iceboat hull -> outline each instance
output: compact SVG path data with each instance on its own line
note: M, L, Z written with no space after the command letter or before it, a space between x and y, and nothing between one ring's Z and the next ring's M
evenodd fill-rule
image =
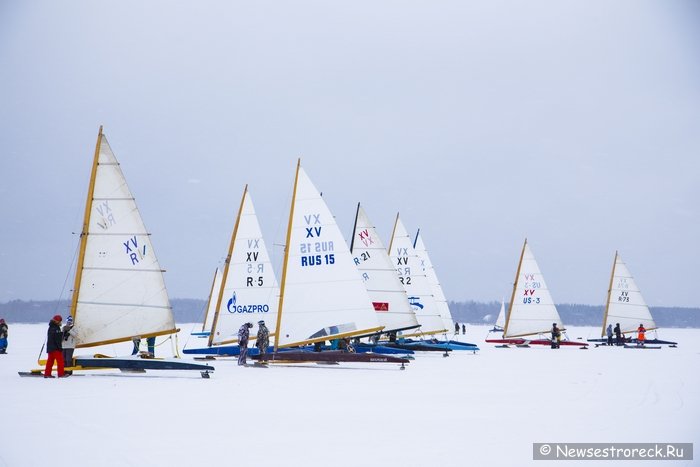
M262 362L356 362L379 363L399 363L403 364L411 362L408 358L395 357L390 355L370 353L361 353L338 351L324 351L320 352L304 351L298 351L285 351L275 352L263 355L252 355L251 359Z
M214 371L214 367L207 365L171 359L146 359L138 357L110 357L106 358L96 357L77 357L75 360L75 365L90 368L109 368L133 370L185 370Z

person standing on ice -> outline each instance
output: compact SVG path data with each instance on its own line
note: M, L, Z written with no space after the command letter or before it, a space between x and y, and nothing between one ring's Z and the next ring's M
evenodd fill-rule
M460 328L460 327L459 323L455 322L455 334L459 334Z
M59 379L65 376L62 344L63 340L63 333L60 325L62 321L62 317L59 315L55 315L49 323L47 334L47 342L46 347L48 355L44 373L44 378L54 378L51 373L54 362L57 364L57 372Z
M68 316L67 321L62 330L63 336L63 344L62 342L64 365L69 366L73 366L73 355L75 347L75 339L73 329L73 320L72 316Z
M465 335L466 333L466 328L464 323L461 325L462 329L462 335Z
M553 323L552 327L551 336L552 344L551 342L551 347L552 349L556 349L560 347L561 332L560 331L556 323Z
M4 319L0 319L0 354L6 354L6 350L8 345L8 327Z
M614 329L614 331L616 338L616 345L618 346L622 345L622 337L621 333L620 324L618 323L616 323L616 325Z
M646 330L642 323L641 322L637 330L638 332L638 338L637 336L638 345L644 345L645 341L645 334Z
M246 359L247 355L250 330L253 326L253 324L249 322L243 324L239 329L238 333L239 347L239 352L238 365L242 366L246 364Z
M612 324L608 324L607 331L606 329L607 337L607 344L608 346L612 346L613 344L613 331Z
M265 324L264 320L258 321L259 328L257 334L255 346L258 348L260 356L266 353L269 343L269 331Z

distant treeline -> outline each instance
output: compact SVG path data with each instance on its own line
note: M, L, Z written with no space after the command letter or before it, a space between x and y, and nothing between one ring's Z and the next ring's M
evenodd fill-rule
M469 301L467 302L449 302L450 308L454 321L475 324L490 324L495 322L500 309L500 302L492 302L488 303ZM662 328L700 328L700 308L664 307L650 307L652 315L657 325ZM557 309L564 324L572 326L598 326L602 324L604 309L602 305L597 306L576 304L557 304ZM509 304L505 304L507 310Z
M16 323L34 323L47 322L56 314L67 315L69 308L69 301L29 301L15 300L5 303L0 303L0 317L4 318L9 324ZM500 309L500 302L482 302L468 301L466 302L450 302L450 307L454 320L461 323L476 324L490 324L494 323ZM664 328L700 328L700 308L662 307L652 307L651 312L658 326ZM597 306L573 304L558 304L557 308L564 324L574 326L597 326L601 324L603 313L603 306ZM202 322L206 301L198 299L171 299L176 323L185 323Z

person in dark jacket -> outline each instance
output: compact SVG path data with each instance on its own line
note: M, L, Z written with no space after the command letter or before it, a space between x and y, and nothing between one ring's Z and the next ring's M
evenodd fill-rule
M253 324L249 322L243 324L239 329L238 333L239 347L239 352L238 365L246 365L246 359L247 355L250 330L253 326Z
M269 331L265 324L264 320L258 321L259 328L257 334L255 346L258 348L260 355L264 355L266 352L269 345Z
M552 327L551 336L552 344L551 342L551 347L552 349L556 349L560 348L561 332L556 323L553 323Z
M0 354L5 354L7 349L8 343L7 336L8 338L8 327L4 319L0 319Z
M455 322L455 334L459 334L460 328L460 327L459 323Z
M44 378L53 378L52 374L52 368L55 361L57 365L57 372L59 379L65 376L62 344L63 340L63 333L61 327L62 317L59 315L55 315L49 323L47 334L47 342L46 347L48 355L44 373Z
M620 325L621 324L617 323L614 329L614 333L616 338L616 345L619 346L623 344L622 340L622 336L621 332Z
M461 325L462 329L462 335L465 335L466 333L466 328L464 323Z

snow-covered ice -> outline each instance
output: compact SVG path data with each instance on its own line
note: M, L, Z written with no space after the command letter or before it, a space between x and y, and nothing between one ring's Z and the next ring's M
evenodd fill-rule
M448 359L437 353L419 353L404 372L395 364L363 364L275 366L266 369L238 367L234 360L212 362L216 369L210 380L200 378L199 372L151 371L143 375L101 371L88 376L62 379L20 378L16 372L35 368L47 325L10 323L9 354L0 356L0 377L3 399L0 421L0 466L186 466L203 465L312 466L317 465L350 466L400 465L405 466L519 466L547 462L531 460L533 442L691 442L700 447L700 329L665 329L658 337L678 341L680 347L641 351L618 348L499 349L483 342L489 328L471 325L461 340L476 343L483 349L477 354L453 351ZM183 325L178 344L201 347L202 340L187 336L194 326ZM98 349L105 354L122 355L130 353L130 343ZM569 337L594 337L598 328L569 328ZM652 465L691 465L700 461L653 461ZM614 465L621 461L580 461L585 465ZM168 343L157 348L160 356L169 355ZM76 356L94 353L97 349L77 349Z

